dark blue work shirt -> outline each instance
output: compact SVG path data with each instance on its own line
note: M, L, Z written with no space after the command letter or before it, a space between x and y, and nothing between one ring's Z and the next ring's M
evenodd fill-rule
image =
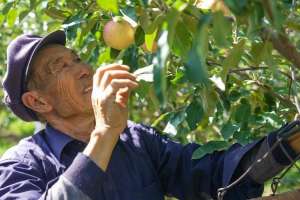
M112 155L107 171L103 172L94 162L80 152L85 148L85 144L72 138L48 125L45 130L35 134L31 137L24 139L17 145L6 152L0 162L0 199L39 199L58 179L62 174L73 184L92 199L99 200L163 200L165 195L173 196L183 200L187 200L216 198L217 189L229 183L237 170L241 160L246 153L258 144L253 143L246 146L234 145L227 150L206 155L202 159L191 160L192 152L200 145L195 144L181 145L162 136L153 128L143 125L129 122L127 127L121 135ZM229 191L225 199L236 200L259 196L262 192L262 186L246 178L243 183Z

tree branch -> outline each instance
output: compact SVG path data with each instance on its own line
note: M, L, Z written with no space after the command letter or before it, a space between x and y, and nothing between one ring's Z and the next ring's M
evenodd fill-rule
M291 43L288 38L284 33L276 33L276 32L266 28L262 32L262 37L264 40L268 40L272 43L274 48L284 57L292 63L293 63L296 68L300 69L300 53L294 45L292 44Z
M291 100L280 95L273 91L272 87L268 85L262 83L258 81L254 81L253 83L258 86L262 89L269 93L271 95L275 98L279 100L282 104L291 109L297 112L297 108L296 110L295 106ZM251 78L245 73L238 71L233 72L240 76L244 78L242 79L246 79L251 80Z
M297 94L297 91L293 91L293 94L295 103L298 113L299 115L300 113L300 106ZM295 81L295 74L292 68L290 69L291 71L292 81L296 82Z
M260 70L264 70L269 68L267 67L249 67L247 68L230 69L229 72L230 73L232 73L244 71L249 71Z

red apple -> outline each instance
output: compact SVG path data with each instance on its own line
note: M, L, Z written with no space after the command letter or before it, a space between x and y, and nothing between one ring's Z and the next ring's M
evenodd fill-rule
M103 38L106 45L112 48L119 50L125 49L129 47L130 45L134 43L134 38L135 30L133 26L128 22L121 17L115 17L114 19L105 24L103 34Z

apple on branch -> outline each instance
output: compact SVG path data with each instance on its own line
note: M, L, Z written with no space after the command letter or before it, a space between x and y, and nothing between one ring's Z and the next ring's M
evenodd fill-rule
M130 45L134 43L135 28L133 27L131 23L127 21L124 17L116 16L118 17L115 17L110 21L105 24L103 34L103 38L106 45L112 48L119 50L125 49L129 47Z

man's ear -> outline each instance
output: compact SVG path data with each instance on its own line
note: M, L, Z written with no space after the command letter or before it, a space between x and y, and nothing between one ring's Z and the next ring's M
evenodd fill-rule
M36 91L27 91L29 92L25 92L22 96L22 101L24 105L36 112L41 113L46 113L52 111L53 108L51 104L49 104L49 102Z

